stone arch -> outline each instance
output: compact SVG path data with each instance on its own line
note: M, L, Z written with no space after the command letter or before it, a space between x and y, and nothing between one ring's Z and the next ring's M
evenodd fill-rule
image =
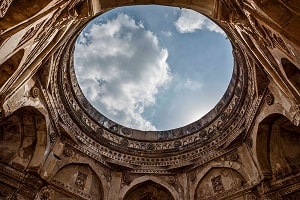
M101 200L104 199L103 186L101 181L99 177L94 170L88 164L78 163L71 163L64 166L58 170L51 182L53 184L63 188L69 188L68 190L72 191L72 194L61 192L61 190L51 190L51 198L55 199L64 198L75 198L82 197L90 199L97 199Z
M206 171L204 175L202 174L201 180L197 183L195 188L194 195L191 199L209 199L213 197L217 199L219 195L225 196L223 195L228 195L229 192L234 193L238 191L243 189L246 184L246 180L243 175L236 170L232 168L228 167L213 167Z
M281 64L288 79L294 87L300 96L300 69L293 64L290 60L286 58L282 58L281 60Z
M257 143L259 135L259 125L264 119L273 114L277 114L282 115L289 119L291 122L293 119L293 117L281 104L275 103L274 104L264 108L263 112L260 113L257 117L257 123L254 125L253 130L252 138L253 144L252 142L253 148L253 154L254 154L253 158L257 164L259 172L260 172L261 176L262 179L263 177L261 167L259 166L258 155L257 155L259 151L257 151L258 147L256 146L258 145Z
M259 123L269 116L270 115L275 114L279 114L284 116L290 120L291 121L293 121L293 115L282 105L275 102L274 104L264 108L263 112L260 113L257 118L257 122Z
M200 183L203 179L211 170L216 169L229 169L233 170L237 173L241 175L246 182L247 182L246 177L246 170L242 165L237 162L231 161L224 162L226 161L222 162L215 162L209 163L211 164L207 166L202 169L201 170L196 176L196 177L192 182L194 183L190 185L190 191L191 189L190 196L191 194L190 199L195 199L196 196L195 195L197 191L197 189Z
M1 161L6 163L19 170L29 169L32 171L36 171L41 164L46 150L47 140L47 130L46 121L43 115L38 111L34 108L30 107L24 107L19 109L9 116L0 121L0 135L1 139L0 141L1 155L0 157Z
M179 200L179 195L177 191L168 183L157 177L153 176L143 176L133 180L129 185L125 186L124 187L120 192L119 199L121 200L126 199L131 192L134 192L135 189L140 186L146 186L149 184L155 185L153 186L155 187L160 187L160 189L163 189L166 193L170 195L170 197L174 200Z
M71 165L85 165L89 167L96 175L100 181L102 186L102 189L103 199L107 199L110 185L109 184L106 179L105 175L100 172L103 172L103 169L99 168L95 163L91 163L89 159L85 157L75 161L71 159L67 160L60 160L64 163L62 164L61 164L59 168L56 169L53 173L52 179L55 178L56 174L66 166Z
M272 113L264 118L259 124L257 130L255 150L260 154L256 153L257 160L262 178L263 179L272 179L274 180L283 178L288 176L292 174L300 172L300 127L295 126L287 117L281 114L277 113Z
M21 49L14 54L9 57L5 62L0 65L0 71L1 75L0 80L0 90L1 88L13 74L18 68L21 61L24 55L24 49Z

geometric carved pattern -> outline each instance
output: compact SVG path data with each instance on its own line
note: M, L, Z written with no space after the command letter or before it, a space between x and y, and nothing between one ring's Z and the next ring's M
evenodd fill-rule
M81 189L83 190L85 186L86 178L87 180L87 175L81 172L78 172L78 173L75 184Z
M12 2L12 0L5 0L1 2L0 7L0 18L4 17L4 16L7 11L9 7Z

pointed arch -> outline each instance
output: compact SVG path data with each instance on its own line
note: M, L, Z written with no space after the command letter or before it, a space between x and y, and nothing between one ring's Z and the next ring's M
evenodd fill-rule
M106 178L105 177L102 173L103 173L103 170L96 165L95 163L91 163L89 159L88 158L85 158L75 161L71 159L67 160L67 159L62 161L65 163L63 164L58 168L54 171L53 170L53 175L51 176L51 180L53 180L58 176L57 174L66 167L72 165L84 165L90 168L93 173L95 173L95 174L99 180L101 185L102 199L107 199L108 195L108 190L110 186L107 182Z
M215 169L221 169L221 168L225 169L229 169L234 171L237 173L247 182L247 177L246 173L247 173L246 169L240 164L238 162L226 161L222 162L213 162L208 165L202 169L201 170L196 176L195 180L193 180L194 184L191 184L190 187L191 192L190 193L190 199L195 199L196 197L196 195L197 189L200 183L207 174L211 171Z
M179 200L179 195L175 188L170 185L170 184L159 178L154 176L143 176L133 180L129 185L125 186L124 187L120 192L119 199L121 200L125 199L128 194L136 189L136 187L137 187L144 184L154 183L154 185L157 185L161 187L167 191L171 197L175 200Z
M1 137L0 146L3 151L1 154L1 161L13 166L21 170L29 169L32 171L37 171L43 160L46 151L47 141L47 130L46 121L44 115L35 108L31 107L22 107L14 112L13 114L0 121L0 127Z
M101 179L99 177L89 164L81 163L72 163L65 165L57 171L53 179L52 178L52 183L64 188L72 188L73 193L72 195L65 193L61 193L60 190L54 191L52 195L52 198L56 199L62 195L66 195L71 197L81 195L85 196L89 198L102 200L104 199L103 186Z
M295 126L287 117L279 113L272 113L264 118L258 125L255 150L260 153L256 153L257 160L261 174L263 179L271 179L275 180L284 178L296 173L300 172L300 127Z

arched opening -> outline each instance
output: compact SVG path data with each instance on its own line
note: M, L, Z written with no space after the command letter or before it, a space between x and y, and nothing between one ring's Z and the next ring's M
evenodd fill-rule
M56 191L51 192L51 199L69 198L76 199L78 198L77 194L83 195L89 199L94 199L103 200L103 189L102 184L99 178L92 168L85 164L70 164L65 166L56 173L54 177L54 182L59 183L60 186L62 184L72 189L72 191L75 191L74 194L66 193L60 191Z
M47 135L45 118L42 114L35 109L30 107L24 107L16 111L7 118L3 119L0 123L0 161L5 163L19 170L24 170L28 168L36 168L42 161L46 146L46 135Z
M198 120L214 108L226 91L232 75L233 64L232 47L230 41L226 39L226 35L220 27L204 15L189 9L182 9L174 7L148 5L150 6L134 6L117 8L105 13L89 22L77 39L74 52L74 66L78 83L87 100L103 115L114 122L133 129L144 131L169 130L185 126Z
M159 200L163 199L174 200L174 198L172 195L166 188L159 184L149 180L142 183L136 185L127 192L124 198L124 200Z
M287 77L289 80L291 82L298 92L299 94L300 92L300 69L298 68L292 63L287 59L285 58L284 57L281 61L282 65Z
M259 164L260 170L264 178L274 179L273 180L281 179L290 175L300 172L300 128L292 124L285 116L278 114L272 114L266 118L259 124L257 140L257 153Z
M1 74L0 79L0 89L5 83L17 69L23 57L24 53L24 49L21 49L13 55L3 63L0 66L0 70Z
M230 168L213 168L204 176L198 184L195 194L195 199L199 200L206 199L218 199L220 195L223 197L226 195L234 193L233 191L238 191L242 189L243 189L244 185L245 185L246 181L242 175L236 171Z

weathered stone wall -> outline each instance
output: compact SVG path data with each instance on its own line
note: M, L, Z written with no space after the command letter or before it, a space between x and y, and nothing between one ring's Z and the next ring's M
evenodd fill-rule
M103 199L107 200L134 199L138 200L155 199L193 200L198 199L300 199L300 9L300 2L296 0L285 1L279 0L184 0L178 1L156 0L72 0L68 1L58 0L3 0L0 4L0 193L0 199ZM184 127L172 130L146 133L124 127L106 118L93 108L83 95L76 80L73 64L74 41L84 26L95 16L115 7L140 4L154 4L174 6L192 9L208 16L224 29L232 43L235 66L230 86L216 107L201 119Z

